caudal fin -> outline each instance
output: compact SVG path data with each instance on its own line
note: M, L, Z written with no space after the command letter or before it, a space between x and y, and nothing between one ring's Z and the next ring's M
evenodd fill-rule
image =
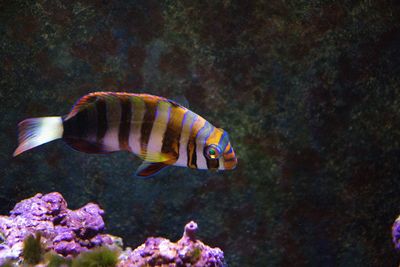
M25 151L38 146L45 143L61 138L63 133L63 123L61 117L44 117L40 118L33 118L27 119L23 121L18 124L18 129L19 135L18 137L19 145L15 151L14 150L13 156L17 156Z

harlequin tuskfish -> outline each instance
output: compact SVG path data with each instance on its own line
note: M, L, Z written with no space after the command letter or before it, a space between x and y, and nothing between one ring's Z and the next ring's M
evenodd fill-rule
M237 160L229 139L227 132L212 125L200 116L174 101L162 97L146 94L138 94L119 92L95 92L82 97L74 106L68 115L61 117L47 117L27 119L19 123L19 147L14 151L14 156L32 148L56 139L63 139L68 145L77 150L88 153L108 153L122 150L131 152L139 156L144 161L136 172L136 176L145 177L153 175L169 165L182 166L195 169L228 170L236 168Z

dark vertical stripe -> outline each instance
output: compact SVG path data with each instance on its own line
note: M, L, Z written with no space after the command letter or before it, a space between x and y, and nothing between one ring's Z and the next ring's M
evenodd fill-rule
M197 169L198 166L197 161L197 149L196 145L199 144L200 144L200 149L202 143L204 144L205 139L204 141L203 133L206 129L206 122L200 129L197 133L194 140L194 148L193 155L191 158L191 165L195 165ZM204 157L204 152L203 155Z
M194 127L196 122L198 119L197 115L196 114L191 123L190 130L190 132L187 145L187 166L190 168L197 168L197 163L196 148L195 131Z
M87 109L83 109L76 114L76 121L77 133L78 137L83 139L87 137L88 129L88 111Z
M188 167L193 168L197 168L197 159L196 146L196 142L194 141L189 140L187 148L188 162Z
M151 132L156 115L157 105L157 101L156 101L145 99L145 112L142 123L140 140L142 153L146 153L147 151L147 147L150 137Z
M180 144L179 143L182 131L183 123L182 123L185 117L183 112L180 109L180 107L172 106L166 130L163 137L163 141L161 151L163 153L171 154L178 159L179 157L179 148Z
M88 120L86 128L87 128L87 141L94 143L96 143L97 127L97 113L96 108L94 103L92 104L87 106L86 108L88 112Z
M210 159L206 158L207 168L210 169L218 169L219 167L219 159Z
M105 99L101 98L98 98L97 102L96 100L97 120L97 133L96 138L98 143L101 143L106 133L108 128L107 117L107 108L106 104Z
M135 153L141 154L141 145L140 141L141 131L141 126L142 124L145 111L145 104L142 98L141 98L137 96L134 96L130 99L132 103L132 120L131 124L132 124L130 136L130 142L131 149L135 149Z
M125 150L129 149L129 138L131 122L132 113L131 106L131 102L128 96L122 96L120 97L121 113L121 118L119 128L118 139L119 137L119 145L121 150Z

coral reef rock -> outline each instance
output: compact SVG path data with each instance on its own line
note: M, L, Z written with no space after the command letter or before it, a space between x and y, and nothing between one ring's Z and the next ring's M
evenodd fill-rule
M224 261L223 251L218 248L211 248L195 238L195 234L198 228L196 223L192 221L188 223L185 227L184 233L181 239L174 243L167 239L163 238L156 238L152 237L148 238L146 242L131 252L128 248L120 256L121 261L118 266L120 267L141 266L182 266L205 267L218 267L227 266Z
M184 233L181 239L174 243L167 239L159 237L150 237L144 244L133 250L129 247L122 251L122 239L103 233L105 226L102 216L104 212L98 205L90 203L77 210L68 210L66 200L57 192L44 195L38 194L17 204L8 216L0 216L0 236L1 240L0 247L0 265L11 262L15 265L25 266L28 261L27 255L23 258L24 251L31 251L33 264L40 263L35 266L54 266L45 260L44 252L51 255L61 262L67 260L74 266L83 266L81 262L90 262L91 266L107 266L130 267L153 266L170 266L219 267L226 266L223 252L218 248L212 248L196 239L197 224L192 221L185 226ZM105 264L105 260L114 261L113 254L117 263L109 265ZM27 243L32 243L31 248L27 248ZM31 242L26 242L29 238L30 236ZM36 239L38 245L34 246Z
M41 234L42 242L45 246L46 250L54 250L55 252L64 256L71 256L76 255L93 247L105 245L113 246L120 243L119 239L110 235L102 234L104 227L104 222L102 218L104 212L97 204L90 203L77 210L71 210L67 209L67 204L63 197L58 193L51 193L44 195L38 194L31 198L19 202L10 213L10 216L0 216L0 233L3 242L0 245L0 265L8 260L18 260L22 252L24 239L37 233Z
M400 251L400 215L395 221L393 224L392 229L392 239L396 249L399 251Z

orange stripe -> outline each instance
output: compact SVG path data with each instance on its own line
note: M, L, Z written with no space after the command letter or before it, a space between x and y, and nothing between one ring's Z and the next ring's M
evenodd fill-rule
M215 127L212 133L211 133L209 138L206 141L206 142L208 145L213 144L218 145L220 140L223 133L220 129L216 128Z
M179 155L179 143L182 130L182 123L184 115L186 110L178 106L173 106L171 110L170 118L168 123L167 128L164 134L163 142L161 151L162 153L173 154L174 158L178 159Z
M198 116L193 126L189 137L188 148L188 167L191 168L197 168L196 146L196 136L197 134L204 125L206 121L202 117Z

